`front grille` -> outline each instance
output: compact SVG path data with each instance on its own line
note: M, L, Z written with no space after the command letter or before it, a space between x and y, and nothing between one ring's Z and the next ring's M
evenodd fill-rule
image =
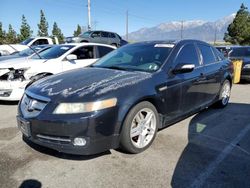
M62 137L46 135L39 134L35 136L40 140L40 141L52 143L61 144L70 144L71 142L70 138L68 137Z
M29 92L26 92L23 97L20 105L21 111L24 117L29 118L35 117L39 115L40 113L45 107L49 101L49 99L47 99L41 96L35 95Z

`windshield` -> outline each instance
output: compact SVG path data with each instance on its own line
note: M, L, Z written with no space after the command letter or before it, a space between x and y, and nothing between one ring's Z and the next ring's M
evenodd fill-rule
M158 70L165 61L170 53L172 49L175 46L172 44L139 44L137 45L130 45L122 47L108 54L96 62L93 66L96 67L100 67L116 69L129 70L135 70L149 72L154 72Z
M79 37L89 37L89 35L93 32L87 31L89 32L85 32L79 35Z
M39 57L38 55L35 55L31 58L34 59L52 59L57 58L61 56L69 50L75 46L73 45L61 45L57 46L54 46L39 53Z
M25 40L20 43L20 44L25 45L26 45L34 39L35 38L29 38Z

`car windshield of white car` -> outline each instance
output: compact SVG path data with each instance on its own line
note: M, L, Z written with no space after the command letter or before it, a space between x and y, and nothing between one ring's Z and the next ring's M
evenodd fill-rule
M169 55L174 46L174 44L164 44L162 43L158 44L152 43L148 43L150 44L138 44L125 46L114 51L105 56L98 61L93 65L91 66L96 67L114 69L132 71L156 72L164 63Z
M60 45L58 46L54 46L50 48L43 51L42 51L36 55L33 56L32 59L52 59L57 58L61 56L71 49L72 47L73 49L74 45Z

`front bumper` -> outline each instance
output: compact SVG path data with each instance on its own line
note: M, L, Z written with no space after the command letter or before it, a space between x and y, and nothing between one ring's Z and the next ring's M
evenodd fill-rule
M24 92L26 86L29 82L28 80L26 81L0 81L0 100L9 101L19 101L21 98Z
M87 114L83 116L71 115L57 115L53 117L39 115L35 118L24 118L19 109L19 115L17 116L19 127L20 129L20 119L27 122L28 128L28 133L22 134L30 141L42 146L46 147L65 153L83 155L89 155L98 153L106 151L110 149L117 148L119 144L119 134L117 134L120 123L117 120L117 111L115 108L103 110L94 114ZM74 146L74 138L83 138L86 140L86 144L83 146ZM22 133L24 131L21 129Z

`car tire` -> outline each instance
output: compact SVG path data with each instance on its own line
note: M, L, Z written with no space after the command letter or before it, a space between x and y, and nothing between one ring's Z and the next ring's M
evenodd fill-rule
M139 153L147 149L151 145L154 140L158 130L159 124L159 118L158 113L156 109L152 103L145 101L139 103L132 108L127 115L124 121L122 129L120 143L120 147L123 151L134 154Z
M220 91L219 100L216 104L216 107L221 108L223 108L227 106L230 98L231 92L231 85L230 81L226 79L223 83L221 88Z

